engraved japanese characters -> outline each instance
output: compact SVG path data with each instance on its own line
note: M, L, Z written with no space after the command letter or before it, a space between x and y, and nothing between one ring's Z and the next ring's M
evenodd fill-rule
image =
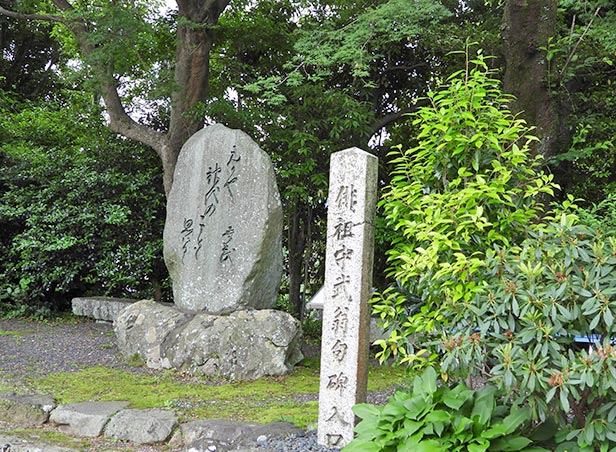
M374 221L376 205L377 158L357 148L353 148L333 154L331 158L328 214L325 287L325 300L323 304L323 327L321 351L321 368L319 402L318 443L330 447L343 447L352 440L355 417L352 411L353 405L364 402L366 395L369 336L369 318L368 301L371 292L374 243Z
M270 158L245 133L217 124L206 128L191 137L184 146L178 160L172 189L169 195L164 236L164 257L173 281L174 301L177 306L191 311L222 314L245 308L267 309L274 306L282 270L281 236L282 232L282 209Z
M195 375L203 374L235 379L252 379L267 375L278 375L288 372L301 358L301 324L289 314L271 309L275 304L282 273L282 210L272 164L269 158L245 133L216 124L197 132L183 146L176 167L173 186L168 197L167 215L164 233L164 257L173 281L174 305L160 304L144 300L133 304L118 315L114 324L119 349L126 358L137 355L151 368L176 368Z

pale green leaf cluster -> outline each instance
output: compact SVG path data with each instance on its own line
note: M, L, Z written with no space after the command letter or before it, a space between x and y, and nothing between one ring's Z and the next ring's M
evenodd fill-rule
M392 0L368 9L341 28L333 29L326 27L306 33L296 46L298 53L302 55L308 64L325 69L334 68L341 64L348 66L355 77L363 78L369 76L369 64L381 57L389 44L406 40L409 46L413 45L418 36L431 24L437 23L451 16L451 12L440 3L429 0L415 0L410 8L407 0Z
M466 70L453 74L441 88L429 95L430 105L420 109L413 121L419 130L416 146L408 150L396 149L391 183L384 191L381 205L389 226L394 231L391 237L392 247L389 252L390 276L422 302L423 307L408 320L405 302L400 300L395 289L386 290L376 301L375 310L385 322L385 327L393 327L401 337L444 327L441 311L455 312L481 288L476 279L485 266L486 252L494 246L505 247L521 241L527 228L542 210L540 197L553 193L552 177L539 171L540 159L531 153L530 147L535 139L523 121L514 117L505 107L511 98L504 96L480 52ZM383 359L391 354L400 355L403 361L410 359L408 343L381 341Z

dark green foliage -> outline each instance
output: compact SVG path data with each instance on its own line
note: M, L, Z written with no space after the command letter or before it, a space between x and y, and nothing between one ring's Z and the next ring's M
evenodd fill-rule
M59 51L59 45L50 37L51 26L44 23L25 21L19 21L0 15L0 79L0 90L18 93L22 98L32 100L46 95L56 87L60 85L58 81L58 74L51 70L52 64L57 64L62 58ZM2 6L9 9L22 7L27 9L32 1L3 0Z
M616 3L602 0L579 1L561 0L558 8L559 28L557 35L551 39L546 47L550 78L546 80L552 86L554 95L559 97L567 112L565 120L571 135L571 147L562 150L549 163L556 175L558 181L566 192L590 202L599 202L614 191L616 180L615 142L616 124L612 113L616 107L616 97L614 87L616 80L616 68L615 64L616 46Z
M600 232L602 235L616 237L616 193L611 193L604 199L601 202L594 204L587 208L578 210L577 213L579 215L581 223L596 231Z
M488 253L481 281L482 287L469 302L462 303L460 311L451 316L452 329L443 332L437 347L442 354L441 365L443 372L456 379L466 378L470 375L487 374L492 382L510 395L514 404L530 406L535 420L555 422L559 429L558 441L574 439L579 448L616 446L616 429L610 421L616 417L616 352L612 343L616 335L616 282L612 276L616 265L616 239L595 235L594 231L577 223L577 216L563 213L552 222L537 226L519 248L495 249ZM575 336L587 339L590 343L585 347L573 342Z
M21 104L18 111L5 104L0 125L1 146L0 155L4 168L0 182L0 259L3 264L0 270L1 313L43 313L66 307L72 296L90 294L141 297L153 297L167 276L162 261L162 230L164 219L164 195L161 188L160 170L152 153L125 140L118 139L110 135L96 117L84 110L81 116L50 102L45 106Z
M546 449L532 446L532 441L519 433L524 425L529 426L531 419L529 408L512 407L509 403L502 403L502 396L494 386L485 386L478 390L470 390L463 382L452 388L439 383L435 370L430 366L421 374L415 377L411 388L407 390L398 390L383 407L364 404L354 406L354 411L362 420L355 429L357 436L343 451L348 452L427 452L440 451L444 452L523 451L545 451Z

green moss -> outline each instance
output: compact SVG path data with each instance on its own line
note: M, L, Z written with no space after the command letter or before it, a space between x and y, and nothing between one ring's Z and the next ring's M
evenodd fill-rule
M205 418L224 418L265 423L285 419L303 428L317 421L317 404L315 400L319 390L319 369L314 361L307 361L285 376L263 378L256 381L231 382L204 378L185 378L179 373L169 372L152 375L116 370L104 367L94 367L75 372L54 373L42 378L30 381L31 385L39 391L51 394L61 403L67 403L91 400L99 401L122 400L129 401L132 408L171 408L179 415L182 421ZM381 366L369 368L369 390L384 390L403 383L406 374L403 369ZM311 399L313 401L297 401ZM300 397L308 395L313 397Z

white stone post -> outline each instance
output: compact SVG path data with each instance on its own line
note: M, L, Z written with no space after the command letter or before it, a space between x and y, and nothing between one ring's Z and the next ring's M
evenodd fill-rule
M367 387L367 367L369 344L369 310L368 301L371 295L374 246L374 223L376 204L378 158L358 148L350 148L331 155L328 206L328 215L325 281L325 299L323 309L318 431L318 443L328 447L343 447L353 439L355 419L352 409L353 405L365 402Z

